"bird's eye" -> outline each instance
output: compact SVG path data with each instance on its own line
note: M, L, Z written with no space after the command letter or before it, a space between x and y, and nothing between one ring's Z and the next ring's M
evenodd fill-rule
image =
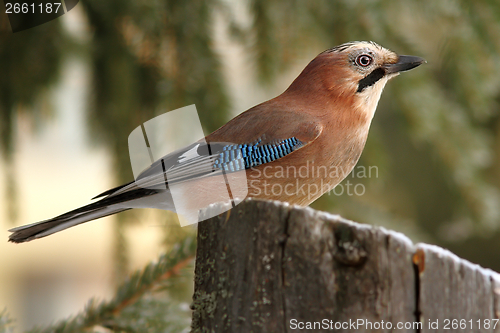
M356 64L360 66L365 67L369 66L373 61L373 59L371 56L363 54L363 55L358 56L356 59Z

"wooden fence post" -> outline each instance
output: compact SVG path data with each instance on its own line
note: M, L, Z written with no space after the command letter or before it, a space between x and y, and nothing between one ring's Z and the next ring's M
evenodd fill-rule
M424 244L415 245L404 235L381 228L350 222L338 216L276 202L247 200L231 210L199 224L195 274L195 288L193 307L193 332L355 332L500 332L500 279L498 274L467 262L442 249Z

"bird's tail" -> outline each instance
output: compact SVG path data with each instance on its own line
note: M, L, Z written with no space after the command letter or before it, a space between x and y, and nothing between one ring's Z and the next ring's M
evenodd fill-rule
M20 243L30 241L34 239L41 238L85 222L103 217L129 209L127 208L113 206L110 206L94 209L82 212L83 211L76 212L76 210L50 219L35 223L14 228L9 230L12 234L9 237L9 241L16 243Z
M21 243L44 237L79 224L110 215L136 207L141 207L139 202L160 192L157 190L141 188L137 188L120 194L111 194L104 198L96 202L84 206L50 219L8 230L13 233L9 237L9 241L16 243Z

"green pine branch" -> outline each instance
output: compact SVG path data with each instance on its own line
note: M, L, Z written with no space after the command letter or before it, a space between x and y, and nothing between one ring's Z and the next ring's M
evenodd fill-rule
M13 322L14 322L10 317L5 309L1 312L0 313L0 333L12 333L13 331Z
M168 253L161 256L157 262L148 264L144 269L136 271L119 287L112 300L99 302L94 299L90 301L83 312L71 318L59 322L52 326L30 330L29 333L47 333L92 332L94 327L105 327L114 331L131 332L152 332L163 331L172 326L189 326L189 322L177 322L179 309L175 309L175 301L168 296L168 282L173 278L182 274L181 270L193 262L196 246L196 236L188 235ZM166 293L160 297L156 294ZM0 321L4 318L2 314Z

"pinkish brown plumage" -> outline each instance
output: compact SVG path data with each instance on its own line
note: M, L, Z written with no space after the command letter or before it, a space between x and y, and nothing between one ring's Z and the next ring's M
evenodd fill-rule
M424 62L422 58L411 56L400 56L372 42L350 42L323 52L311 61L285 92L279 96L245 111L205 138L212 148L225 143L224 149L231 147L247 157L229 161L220 151L219 164L214 164L212 172L235 167L237 172L227 174L227 180L242 172L246 173L247 183L239 185L248 187L248 196L261 199L279 200L306 206L327 191L332 189L349 174L357 162L363 150L374 113L383 89L389 79ZM135 181L104 192L101 200L54 218L33 224L12 229L9 240L13 242L23 242L43 237L78 224L133 208L151 207L175 210L173 203L164 200L175 180L170 179L165 185L163 172L158 167L160 162L156 162ZM161 159L177 172L178 182L183 184L185 195L196 202L195 206L203 207L226 194L214 189L215 176L193 173L189 166L183 166L181 157L188 151L199 148L200 144L196 143L183 150L166 156ZM166 190L143 188L139 183L146 182L166 186Z

